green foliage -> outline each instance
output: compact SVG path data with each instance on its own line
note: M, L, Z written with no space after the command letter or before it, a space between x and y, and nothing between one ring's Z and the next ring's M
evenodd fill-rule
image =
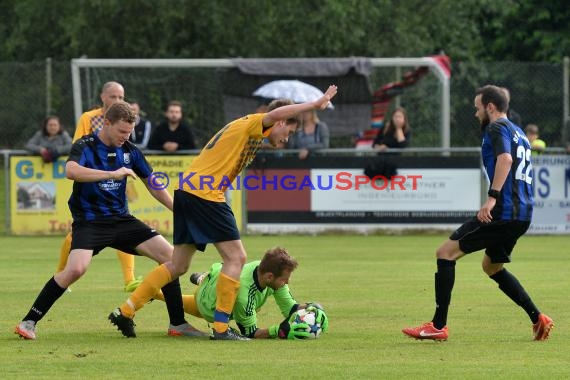
M504 11L487 30L487 35L490 48L489 52L497 61L500 56L500 60L560 62L570 49L570 9L567 2L562 0L555 0L547 2L536 0L527 0L515 2L508 2L508 7L503 7L503 2L499 3Z
M57 60L66 60L84 55L94 58L172 58L269 57L424 56L442 49L456 61L511 60L559 62L570 47L570 9L564 0L549 1L529 0L516 1L468 0L463 1L445 0L428 1L418 0L324 0L269 2L262 0L223 1L179 0L92 0L52 2L29 0L6 0L0 3L0 60L9 61L41 60L49 56Z
M24 0L5 6L6 13L1 17L0 36L4 37L1 59L23 61L43 59L49 56L61 61L84 55L94 58L176 58L261 57L423 56L443 48L456 59L468 59L480 53L482 44L475 15L482 9L478 1L458 2L447 0L428 2L419 0L397 1L393 0L307 1L297 0L275 3L258 0L246 0L231 2L219 0L204 1L98 0L84 0L80 2L43 2Z
M0 302L4 307L0 320L3 336L0 352L3 379L39 378L44 379L78 378L85 379L165 378L262 379L307 378L326 379L562 379L570 377L568 362L570 351L568 326L570 311L566 285L570 272L567 262L567 236L523 237L517 245L509 269L515 273L539 307L553 318L557 325L549 341L532 342L530 323L526 314L513 304L480 269L481 252L461 259L456 268L457 275L449 316L450 339L446 342L414 341L404 336L400 329L430 320L434 309L433 274L435 267L434 250L448 237L439 234L434 236L244 236L250 260L258 259L267 248L277 245L285 246L300 264L291 277L290 286L297 301L317 301L325 307L330 321L329 330L316 340L301 341L275 340L229 343L166 337L168 322L164 304L157 300L147 305L137 314L137 339L125 339L106 319L109 312L125 300L119 265L114 251L108 249L95 257L86 276L72 286L72 292L64 294L38 326L38 341L23 341L12 334L12 329L27 311L40 289L54 272L61 238L3 238L3 253L0 257L0 276L3 280ZM284 319L271 299L260 311L260 325L267 327ZM220 258L210 247L205 254L195 255L190 271L201 271ZM137 274L144 274L155 266L149 259L136 258ZM181 280L183 293L195 290L185 275ZM204 331L208 325L190 316L189 321Z

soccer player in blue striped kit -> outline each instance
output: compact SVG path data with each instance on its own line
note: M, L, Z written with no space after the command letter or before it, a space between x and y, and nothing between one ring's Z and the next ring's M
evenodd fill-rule
M482 153L483 162L490 182L487 199L475 217L469 220L459 227L437 251L437 271L435 275L435 289L436 309L432 321L417 327L402 329L403 333L415 339L448 340L447 315L455 278L455 265L457 260L469 253L485 249L482 264L483 269L490 278L495 281L504 293L527 313L533 325L533 338L538 341L546 340L554 324L551 318L540 312L516 277L504 268L504 263L510 262L511 253L518 239L526 232L530 225L533 211L531 149L529 142L522 130L507 118L508 101L503 90L497 86L487 85L477 90L474 103L483 134Z
M150 194L167 208L173 210L173 199L166 190L153 189L146 180L154 171L138 148L128 140L134 128L136 116L128 103L120 101L111 105L105 113L103 119L103 126L98 134L89 134L79 139L73 146L66 164L66 177L74 180L73 191L68 203L73 219L71 249L65 268L49 279L41 290L29 311L15 329L15 333L26 339L36 339L36 324L42 319L70 285L82 277L87 270L93 257L106 247L112 247L133 255L141 254L150 258L161 264L171 259L173 248L164 237L129 213L126 197L126 189L127 177L142 178ZM179 280L175 279L162 287L170 320L168 335L175 336L209 336L192 327L184 318L184 314Z

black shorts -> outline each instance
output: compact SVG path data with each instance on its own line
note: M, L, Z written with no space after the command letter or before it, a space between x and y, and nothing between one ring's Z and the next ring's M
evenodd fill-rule
M461 251L467 254L484 249L487 256L489 256L492 263L506 263L510 262L510 255L519 237L523 235L528 229L530 225L530 221L519 221L515 220L505 221L493 221L490 223L482 223L475 217L463 223L450 237L451 240L458 241Z
M173 215L173 242L175 245L182 244L191 244L195 245L197 249L203 252L207 244L226 241L239 240L240 235L233 212L226 202L215 202L206 200L182 190L175 190L174 194Z
M160 234L130 214L124 216L92 221L74 221L72 225L72 235L71 250L76 249L82 249L93 250L93 255L97 254L106 247L111 247L130 254L138 255L135 248L142 243Z

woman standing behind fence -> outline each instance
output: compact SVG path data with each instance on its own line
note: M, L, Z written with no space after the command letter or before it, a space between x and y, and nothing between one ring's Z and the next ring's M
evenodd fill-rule
M60 122L59 117L55 116L48 116L43 122L41 130L37 131L31 139L26 143L25 148L32 153L41 155L44 162L48 163L56 160L61 155L68 154L71 148L72 140L70 136L63 128Z

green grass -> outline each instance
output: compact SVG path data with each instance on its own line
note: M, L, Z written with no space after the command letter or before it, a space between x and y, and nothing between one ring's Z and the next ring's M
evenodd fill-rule
M435 268L434 251L446 236L245 236L244 240L251 259L259 258L265 249L275 245L286 246L301 264L289 283L298 301L317 300L325 306L330 319L330 331L314 341L261 340L249 342L218 342L170 338L165 335L168 322L164 304L156 300L137 314L137 339L123 338L106 320L108 313L125 299L118 262L113 251L107 250L95 257L89 272L64 295L38 326L38 341L23 341L13 334L13 328L26 312L55 267L61 237L33 238L3 237L0 270L2 281L0 328L0 375L1 379L88 378L122 379L177 378L266 379L309 378L328 379L481 379L570 379L570 365L568 279L570 275L567 237L524 237L518 244L509 269L516 274L540 308L554 318L556 327L550 340L538 343L531 340L531 325L525 313L511 302L480 269L481 253L466 257L459 262L449 318L450 340L446 342L415 341L401 335L400 328L428 321L433 315L433 275ZM220 257L212 248L194 260L190 271L204 270ZM260 324L266 326L280 321L272 300L260 311ZM145 273L154 266L147 258L137 258L137 274ZM193 290L185 275L181 282L185 293ZM200 329L208 328L204 322L191 319Z
M5 200L5 178L6 174L4 168L4 160L3 156L0 156L0 235L3 235L6 229L5 226L6 215L5 215L7 207Z

